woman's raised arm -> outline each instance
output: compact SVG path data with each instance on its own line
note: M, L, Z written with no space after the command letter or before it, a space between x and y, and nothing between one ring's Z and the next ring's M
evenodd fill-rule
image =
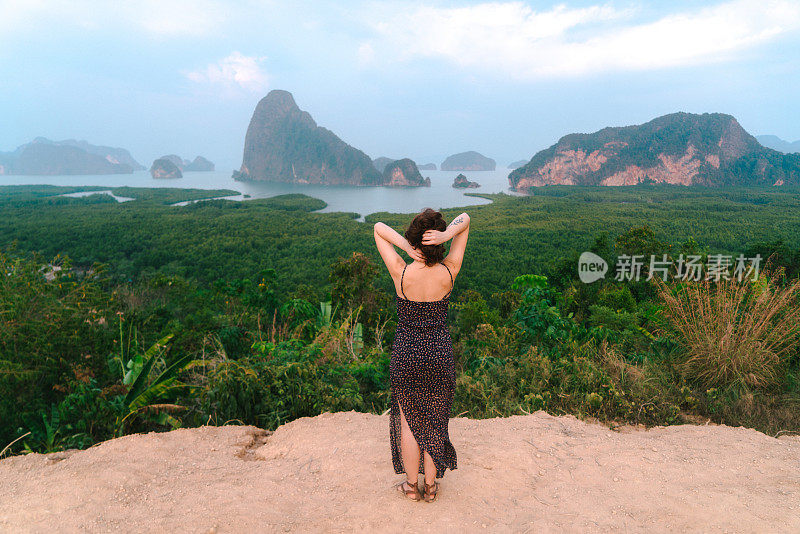
M443 243L452 238L453 240L448 254L444 261L448 263L454 271L454 277L460 270L468 238L470 222L470 218L468 214L464 212L453 219L444 232L433 230L426 231L423 235L422 243L428 245L434 245Z
M381 222L377 222L374 226L374 236L378 250L391 275L399 274L405 265L405 262L399 254L395 251L394 247L397 246L415 260L424 261L424 257L421 252L413 248L409 242L403 236L387 225Z

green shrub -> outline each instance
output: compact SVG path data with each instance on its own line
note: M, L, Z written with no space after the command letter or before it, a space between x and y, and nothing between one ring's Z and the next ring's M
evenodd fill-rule
M559 307L560 293L549 286L545 276L525 275L516 278L511 288L522 291L522 298L520 306L512 318L522 331L525 339L531 343L557 344L566 342L573 338L578 332L578 326L570 315L563 317Z
M387 404L388 372L388 360L383 354L367 353L364 358L346 361L327 361L320 345L306 344L298 340L288 340L275 343L267 342L256 343L251 356L234 361L223 359L211 363L200 401L203 412L209 414L219 424L232 420L272 428L300 417L317 415L325 411L381 411Z
M457 332L459 337L472 337L480 324L490 324L495 325L500 323L500 316L497 310L491 309L480 294L471 290L467 290L462 292L458 300L452 307L456 317Z

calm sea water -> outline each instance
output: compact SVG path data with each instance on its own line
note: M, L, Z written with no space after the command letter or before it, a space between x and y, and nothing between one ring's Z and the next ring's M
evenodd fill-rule
M259 182L241 182L233 180L229 171L202 172L186 172L181 179L153 179L147 171L140 171L132 174L73 176L0 176L0 185L45 184L70 186L143 187L197 188L204 189L231 189L255 198L264 198L287 193L302 193L325 201L329 205L321 211L326 212L338 211L359 213L362 221L364 215L377 212L410 213L420 211L426 207L437 209L490 203L488 199L464 196L464 192L494 193L505 192L511 194L507 178L510 170L503 168L495 171L464 172L468 179L480 183L482 187L474 189L454 189L451 184L458 172L442 171L421 171L422 176L431 177L431 187L403 188L353 186L324 186Z

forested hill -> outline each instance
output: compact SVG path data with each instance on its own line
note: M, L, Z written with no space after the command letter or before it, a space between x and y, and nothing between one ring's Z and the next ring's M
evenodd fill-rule
M800 185L800 154L783 154L760 145L756 139L744 130L733 116L718 113L706 114L675 113L656 118L642 125L606 128L591 134L571 134L562 138L553 146L536 154L527 164L513 171L509 176L510 187L519 191L543 185L631 185L651 182L690 185L722 186L727 185Z

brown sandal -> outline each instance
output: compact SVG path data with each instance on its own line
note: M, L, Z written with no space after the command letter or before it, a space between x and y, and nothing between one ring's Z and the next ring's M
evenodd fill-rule
M439 487L439 485L435 480L434 483L430 485L424 482L424 492L423 497L426 502L434 502L436 499Z
M418 485L410 483L407 479L399 484L396 485L397 490L404 494L406 498L407 498L413 501L417 501L421 500L422 496L419 489ZM407 484L411 489L406 489L403 487Z

